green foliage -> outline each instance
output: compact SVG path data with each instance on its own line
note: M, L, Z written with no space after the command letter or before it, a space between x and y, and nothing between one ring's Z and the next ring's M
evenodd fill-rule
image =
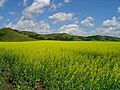
M104 36L96 35L94 36L89 36L84 38L83 40L86 41L120 41L120 38L109 36Z
M1 29L0 32L0 41L8 41L10 42L15 41L19 41L17 42L22 41L34 41L36 40L27 36L28 35L21 34L12 29L8 28L3 28L5 29Z
M0 43L0 87L4 86L7 80L5 76L7 72L9 76L9 81L11 81L13 85L15 90L17 89L24 90L33 90L33 88L37 87L41 80L43 82L46 88L46 90L119 90L120 88L120 43L118 42L81 42L73 42L47 41L42 41L38 42L26 42L16 43L18 42L10 43L8 42L4 43Z

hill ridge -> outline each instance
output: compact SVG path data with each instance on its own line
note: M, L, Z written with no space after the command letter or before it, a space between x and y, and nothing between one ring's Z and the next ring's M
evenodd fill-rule
M61 33L45 34L39 34L34 32L26 31L21 31L9 28L3 28L1 29L0 30L0 41L12 41L10 42L15 41L28 41L43 40L52 40L67 41L120 41L120 38L111 36L94 35L92 36L78 36L72 35L65 33Z
M19 41L17 42L22 41L32 41L36 40L36 39L29 37L26 35L18 33L19 32L14 31L14 29L8 28L2 28L4 29L0 29L0 41L10 41L8 42Z

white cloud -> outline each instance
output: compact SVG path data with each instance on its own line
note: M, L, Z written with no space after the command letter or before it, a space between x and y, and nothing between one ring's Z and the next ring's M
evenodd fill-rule
M6 26L6 27L10 27L14 29L21 30L29 31L36 32L40 34L46 34L51 33L50 27L49 24L43 21L41 21L37 23L35 21L31 20L27 20L23 21L22 20L20 21L16 24L11 23L11 22L7 25Z
M17 13L15 11L13 11L9 12L9 14L13 16Z
M19 21L14 27L15 29L22 30L26 30L31 31L34 27L35 29L35 25L34 21L30 20L27 20L23 21Z
M118 7L118 13L120 13L120 7Z
M115 27L110 27L106 28L104 27L100 27L95 29L97 30L94 32L96 34L109 36L113 36L120 37L120 29L118 29Z
M110 21L109 19L104 21L103 20L102 26L105 27L113 26L117 26L119 22L118 21L116 17L113 17Z
M111 19L110 19L103 21L101 26L100 27L95 30L97 30L96 33L98 34L105 35L116 36L120 37L120 18L114 17Z
M3 7L3 5L5 2L5 0L0 0L0 7Z
M28 1L29 0L23 0L23 6L26 6Z
M91 22L95 19L92 17L87 17L87 18L81 21L81 24L87 27L91 27L95 25Z
M69 3L73 0L64 0L65 3Z
M54 11L61 7L62 6L64 6L66 2L67 3L69 3L73 0L63 0L63 2L57 3L54 2L54 0L50 3L49 7L50 6L49 10L53 10Z
M33 19L35 15L36 16L38 14L42 13L43 11L43 9L44 7L49 5L50 4L50 0L34 0L32 4L24 9L22 14L23 14L22 18L20 19Z
M47 34L52 33L52 31L48 23L47 23L43 21L39 21L41 22L37 23L36 27L37 25L37 29L36 30L38 31L35 31L41 34Z
M11 22L7 23L9 24L5 24L5 27L14 28L13 25L13 23Z
M10 22L10 19L5 20L8 22Z
M22 12L22 15L16 24L10 23L7 25L6 26L6 27L10 27L18 30L22 30L31 31L44 34L46 33L50 33L50 28L49 24L43 21L37 22L36 21L35 19L34 19L36 15L41 14L39 13L43 12L43 9L44 7L49 5L50 1L51 0L34 0L32 4L24 9ZM9 14L14 14L12 12ZM23 1L26 2L26 1L27 0Z
M70 24L68 25L64 25L59 29L59 33L65 33L75 35L83 35L84 31L83 33L83 30L79 29L78 25L76 24Z
M0 20L3 19L3 16L0 16Z
M80 22L81 21L77 18L74 18L74 24L79 24Z
M63 4L63 3L56 4L52 2L51 4L50 2L50 6L49 10L53 10L54 11L61 7Z
M60 12L53 15L54 16L49 16L49 20L50 19L56 22L61 22L72 19L74 15L71 13L66 13Z
M11 21L7 26L6 24L6 27L10 27L18 30L22 30L31 31L34 27L35 29L35 25L34 21L30 20L23 21L19 20L16 25L15 23L14 25Z

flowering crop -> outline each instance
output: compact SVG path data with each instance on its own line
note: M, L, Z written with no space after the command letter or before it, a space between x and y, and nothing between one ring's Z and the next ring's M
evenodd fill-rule
M115 90L119 90L120 88L120 43L118 42L81 42L77 41L73 42L49 41L40 41L38 42L1 42L0 45L0 89L2 89L7 81L11 82L13 86L13 88L23 90L31 90L34 88L38 87L39 83L42 82L47 90L111 90L111 89ZM8 77L10 78L5 78Z

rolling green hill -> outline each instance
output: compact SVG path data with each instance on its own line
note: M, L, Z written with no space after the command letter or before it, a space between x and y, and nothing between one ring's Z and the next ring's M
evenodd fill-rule
M28 36L32 38L34 38L40 40L54 40L67 41L120 41L120 38L116 37L109 36L105 36L97 35L84 37L82 36L76 36L64 33L49 34L42 35L40 34L36 34L34 33L30 35L28 32L29 35Z
M4 28L0 30L0 41L11 41L9 42L15 41L19 41L17 42L22 41L32 41L36 40L36 39L28 37L27 35L21 34L17 32L15 32L17 31L9 28Z
M76 41L77 40L77 41L80 41L81 39L80 40L78 36L73 36L74 35L66 34L66 33L45 34L45 35L41 35L41 34L34 34L34 35L30 35L29 37L35 38L35 39L38 39L38 40L60 40L60 41ZM75 39L77 39L75 40Z
M120 41L120 38L116 37L108 36L95 35L93 36L84 37L84 39L82 40L87 41Z
M66 41L120 41L120 38L116 37L109 36L105 36L97 35L84 37L82 36L77 36L64 33L60 33L48 34L39 34L34 32L26 31L22 31L16 30L9 28L4 28L0 30L0 41L27 41L42 40L51 40Z

